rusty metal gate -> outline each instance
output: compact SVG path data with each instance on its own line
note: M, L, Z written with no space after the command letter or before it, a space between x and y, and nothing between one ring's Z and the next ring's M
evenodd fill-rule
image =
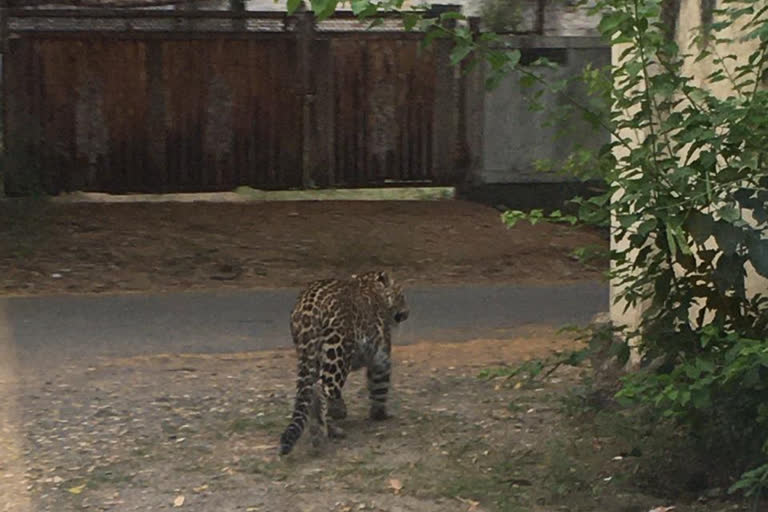
M396 184L455 184L464 181L478 151L479 124L467 122L474 95L480 95L481 76L456 72L448 63L450 48L444 40L424 51L420 34L402 31L398 20L388 19L373 31L347 15L316 23L308 12L293 16L271 12L187 11L106 9L51 10L8 9L4 18L5 50L3 70L5 163L5 193L22 194L38 189L50 193L74 190L153 193L230 190L242 184L264 189L378 186Z

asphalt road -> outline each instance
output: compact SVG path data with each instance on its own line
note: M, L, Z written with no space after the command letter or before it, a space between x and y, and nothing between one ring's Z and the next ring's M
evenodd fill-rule
M291 347L287 319L298 290L286 289L163 294L159 295L72 296L15 298L3 299L7 327L19 362L31 364L40 359L86 359L99 356L127 356L162 353L222 353ZM501 337L529 324L559 326L571 323L586 323L597 313L608 309L608 289L605 283L581 283L561 286L476 286L419 288L406 290L412 316L399 329L395 343L407 344L422 340L459 341L483 337Z

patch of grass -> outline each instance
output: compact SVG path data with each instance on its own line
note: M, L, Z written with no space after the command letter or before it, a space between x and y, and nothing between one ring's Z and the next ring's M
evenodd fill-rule
M468 439L457 439L451 443L450 450L450 456L454 458L468 457L477 454L479 454L491 448L485 440L481 439L470 438Z
M484 507L488 507L498 512L522 512L529 509L530 501L524 488L505 482L495 470L485 474L478 472L459 475L445 482L439 490L439 494L448 497L469 499L480 502Z
M283 416L283 412L272 411L263 415L243 416L234 418L228 425L227 430L232 433L241 434L257 431L266 431L272 434L279 433L287 425L287 421Z
M263 458L255 457L245 457L239 461L235 470L245 473L257 475L264 475L274 480L284 480L287 476L284 471L285 464L278 461L270 460L264 460Z
M122 485L127 483L133 481L134 477L126 468L115 465L96 468L92 473L91 473L87 484L88 488L94 489L104 485Z
M147 447L142 446L134 448L131 452L131 456L132 455L136 457L142 457L142 458L150 456L153 452Z
M637 511L642 512L661 502L675 503L679 512L720 512L724 510L745 510L742 504L726 495L723 487L717 487L717 475L712 475L713 456L682 436L671 422L659 422L642 409L623 409L615 401L600 399L599 390L588 379L580 381L567 392L553 399L555 403L559 402L563 419L558 430L558 439L550 440L545 453L543 473L547 495L542 496L546 503L568 505L571 509L591 511L598 502L603 510Z
M507 409L511 412L517 414L522 413L529 409L531 405L527 402L524 402L519 400L508 402Z
M572 494L590 490L590 485L586 476L590 472L583 461L577 459L572 456L572 446L567 442L561 439L550 441L544 457L546 488L551 496L551 501L555 502L559 499Z
M375 449L371 448L366 452L353 458L337 461L333 465L333 469L328 469L334 481L361 492L377 492L386 487L386 478L396 469L392 464L384 463Z
M252 200L294 201L309 200L427 200L453 199L455 192L452 187L408 187L386 188L335 189L289 191L264 191L245 186L235 188L235 193Z
M407 484L408 492L418 496L438 498L463 499L480 502L484 509L500 512L517 512L528 511L534 502L530 497L531 493L532 474L535 470L537 457L528 450L519 453L511 438L508 445L492 445L486 440L473 437L469 439L457 438L447 446L448 456L443 454L423 457L420 461L401 471Z
M234 420L230 423L229 428L230 431L236 433L243 433L255 430L260 430L261 424L256 418L248 417L242 417Z
M181 463L174 466L174 471L182 473L211 473L211 467L199 461L180 461Z
M16 199L0 202L0 236L1 246L6 249L0 252L9 258L22 259L29 257L43 246L52 229L50 218L51 205L47 200L35 198L31 199Z

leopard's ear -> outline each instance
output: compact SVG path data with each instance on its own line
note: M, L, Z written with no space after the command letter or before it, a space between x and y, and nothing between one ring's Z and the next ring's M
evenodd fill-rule
M385 286L389 286L391 281L389 276L387 272L381 271L377 273L376 277L378 282L379 282Z

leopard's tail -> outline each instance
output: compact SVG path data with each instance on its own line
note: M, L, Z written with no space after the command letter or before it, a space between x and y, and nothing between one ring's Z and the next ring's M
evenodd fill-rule
M300 366L297 384L297 391L291 423L287 427L281 436L279 451L280 455L285 455L291 452L291 451L301 436L309 420L310 411L313 405L318 400L315 396L315 383L318 379L317 374L317 367L313 364L305 366Z

